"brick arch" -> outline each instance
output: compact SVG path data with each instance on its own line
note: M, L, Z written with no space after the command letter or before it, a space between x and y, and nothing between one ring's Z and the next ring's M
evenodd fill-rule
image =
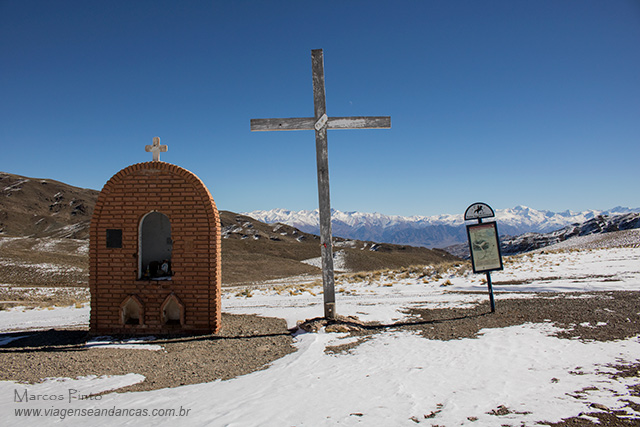
M218 332L220 325L220 286L221 282L220 221L218 210L208 189L196 175L181 167L164 162L155 161L135 164L121 170L108 180L98 198L90 226L90 289L92 297L91 329L92 333L175 333L176 329L167 330L160 322L154 324L151 320L142 327L122 327L121 322L116 325L113 309L120 304L125 295L135 294L143 301L147 312L159 311L161 305L170 293L180 294L185 314L182 328L186 332ZM170 218L172 230L171 235L172 242L171 279L161 282L140 279L139 270L139 225L146 214L157 210ZM115 233L120 244L107 241Z
M200 179L194 174L188 170L173 164L158 161L156 162L147 162L135 164L127 167L115 174L103 187L96 203L92 220L96 217L95 212L99 212L103 207L105 200L113 190L113 187L130 175L138 171L147 169L166 170L183 178L193 186L200 196L211 201L211 209L208 213L211 219L219 222L219 215L214 201L208 189Z

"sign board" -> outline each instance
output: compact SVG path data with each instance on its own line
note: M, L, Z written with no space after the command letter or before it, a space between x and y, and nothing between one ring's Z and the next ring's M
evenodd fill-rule
M495 213L490 206L484 203L475 203L470 206L466 209L464 216L464 220L469 220L485 218L495 217Z
M467 231L473 269L474 273L480 273L503 269L503 266L496 222L488 222L470 225L467 225Z

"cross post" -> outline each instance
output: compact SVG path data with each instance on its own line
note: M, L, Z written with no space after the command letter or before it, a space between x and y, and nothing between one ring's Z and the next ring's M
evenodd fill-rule
M336 314L335 305L335 287L332 244L330 193L329 181L328 160L327 129L373 129L382 128L387 129L391 127L390 117L328 117L326 113L326 105L324 75L324 62L322 49L311 50L312 62L312 73L314 104L314 117L308 118L262 119L251 119L251 131L302 130L314 130L316 138L316 151L319 209L320 234L324 304L324 314L326 319L335 319Z
M160 152L167 152L168 150L168 146L166 145L160 145L160 138L158 137L154 137L153 140L153 144L151 145L146 145L145 147L145 151L147 152L151 152L152 154L152 161L159 161Z

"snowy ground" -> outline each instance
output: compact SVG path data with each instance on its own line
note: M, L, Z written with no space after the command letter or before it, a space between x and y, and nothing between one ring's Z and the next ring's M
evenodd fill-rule
M640 363L640 337L610 342L570 340L551 336L555 329L549 322L482 330L479 338L435 341L410 332L388 332L377 334L348 353L330 354L324 348L353 341L349 335L323 332L296 335L298 351L274 362L268 369L230 380L145 392L109 393L89 399L80 397L142 381L136 372L120 377L52 379L34 385L0 382L0 415L14 425L87 425L145 425L278 426L364 425L371 426L421 425L468 426L534 425L539 421L555 422L587 412L597 412L599 407L624 408L631 417L640 418L627 404L629 400L640 406L640 397L631 395L630 387L640 383L638 377L614 378L610 364ZM507 258L504 271L492 273L498 311L501 298L526 297L528 292L551 291L571 292L617 290L640 290L640 248L617 249L533 254ZM404 319L407 307L447 307L468 306L487 299L485 277L453 268L448 271L435 271L420 274L408 271L391 274L344 277L336 285L338 314L358 316L362 320L388 323ZM322 315L322 289L309 283L270 285L245 292L227 290L223 298L223 310L232 313L251 313L284 318L291 327L298 321ZM46 310L0 311L0 331L16 332L38 328L81 325L88 322L88 307ZM19 414L15 411L41 410L40 416Z

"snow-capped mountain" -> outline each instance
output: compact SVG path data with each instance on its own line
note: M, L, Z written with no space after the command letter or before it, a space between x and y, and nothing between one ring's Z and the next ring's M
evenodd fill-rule
M605 215L599 215L583 223L569 225L563 228L547 233L527 233L517 236L504 239L501 241L503 254L513 254L525 252L568 240L577 236L586 236L594 234L601 234L623 230L628 230L640 228L640 214L636 213L625 213L627 214Z
M454 244L466 242L466 229L462 214L454 215L445 214L434 216L398 216L375 213L347 212L332 210L332 227L333 235L353 239L417 246L434 247L446 247ZM617 207L606 211L590 210L579 212L568 211L557 213L544 210L538 210L523 206L518 206L508 209L496 210L496 218L500 234L514 236L529 232L546 233L574 224L579 224L590 220L600 215L616 215L634 212L640 212L640 208L633 209L622 207ZM244 214L266 223L285 223L308 233L319 234L318 210L293 211L282 209L275 209L267 211L252 211Z
M529 232L516 236L504 236L500 239L502 255L511 255L526 252L545 247L569 240L575 237L582 236L599 235L612 232L630 230L636 229L640 228L640 213L629 213L610 215L599 215L585 222L578 224L572 224L552 232L544 233ZM470 256L468 243L467 242L447 247L446 251L458 257L468 259ZM628 240L630 236L624 237L617 236L618 240L624 239Z

